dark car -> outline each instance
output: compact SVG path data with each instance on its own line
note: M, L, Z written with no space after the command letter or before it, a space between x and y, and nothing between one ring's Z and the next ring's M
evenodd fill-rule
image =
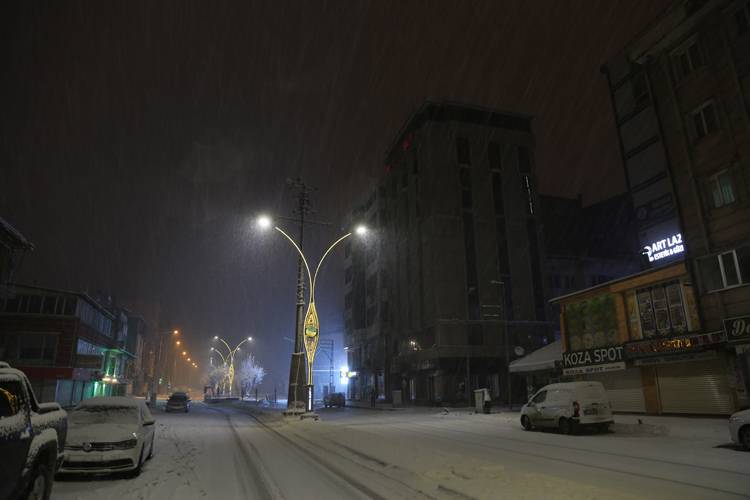
M336 406L337 407L345 407L346 403L345 402L345 395L340 392L335 393L331 393L327 394L324 398L324 407L328 408Z
M190 407L191 400L187 394L183 392L174 392L168 399L165 408L167 412L177 411L182 412L188 412Z
M67 413L56 403L38 403L27 377L23 372L13 369L6 363L0 361L0 457L0 500L20 498L49 499L55 474L62 461L67 432Z

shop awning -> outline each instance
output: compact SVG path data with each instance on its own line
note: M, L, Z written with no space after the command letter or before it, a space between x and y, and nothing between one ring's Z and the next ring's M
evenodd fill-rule
M509 371L513 373L518 373L551 370L555 369L556 362L561 362L562 358L562 342L558 340L539 349L531 353L524 357L510 363Z

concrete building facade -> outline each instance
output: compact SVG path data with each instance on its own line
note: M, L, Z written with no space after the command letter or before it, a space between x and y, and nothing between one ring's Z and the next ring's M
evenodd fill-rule
M534 350L549 341L549 326L546 315L543 241L539 219L534 166L534 138L528 116L445 102L426 102L404 125L386 156L385 171L374 190L352 209L349 223L364 222L375 228L370 238L347 245L345 271L345 340L351 372L350 398L394 397L417 403L451 404L471 401L473 389L488 387L494 399L508 401L511 392L518 401L525 395L525 387L509 385L506 364L520 352Z
M732 395L732 404L705 406L708 413L724 413L735 407L749 406L748 383L750 372L750 180L750 6L746 0L686 1L676 1L602 68L610 90L627 181L639 227L640 245L651 267L657 269L672 262L685 260L687 277L682 284L695 290L701 334L722 345L715 351L718 361L707 360L694 353L665 350L664 369L654 364L657 390L674 386L672 379L680 376L683 384L727 386ZM667 337L683 335L664 326L673 320L669 314L660 314L648 336ZM645 290L637 312L648 317L654 310ZM672 377L660 381L660 370ZM673 360L679 367L667 367Z

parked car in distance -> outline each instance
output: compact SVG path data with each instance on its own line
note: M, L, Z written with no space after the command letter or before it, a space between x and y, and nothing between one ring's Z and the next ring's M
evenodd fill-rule
M324 405L327 409L335 406L338 407L345 407L346 403L344 394L340 392L332 393L327 394L324 398Z
M743 447L745 450L750 451L750 408L742 411L737 412L730 416L729 421L729 428L732 441L737 444Z
M140 474L143 463L154 455L155 421L144 401L128 397L95 397L80 402L69 414L69 430L64 459L60 472L66 474L80 473L99 474L118 472L130 472L134 476Z
M526 431L538 427L558 428L562 433L567 434L573 433L581 427L593 427L602 432L606 432L613 419L611 405L604 388L600 382L588 381L550 384L537 391L521 409L521 424Z
M174 411L185 412L189 411L191 399L185 392L174 392L168 399L165 407L165 411L170 412Z
M12 368L6 362L0 362L0 458L0 500L21 498L50 499L54 476L63 458L63 448L66 440L67 428L67 415L58 403L38 403L26 375L22 372Z

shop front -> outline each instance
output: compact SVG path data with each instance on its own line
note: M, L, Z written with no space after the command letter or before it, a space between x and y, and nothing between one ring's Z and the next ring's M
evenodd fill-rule
M680 262L602 284L596 287L553 299L560 307L563 347L563 376L602 382L608 393L614 411L656 414L669 413L720 415L730 414L737 406L734 388L731 356L725 332L702 332L691 281L684 264Z

